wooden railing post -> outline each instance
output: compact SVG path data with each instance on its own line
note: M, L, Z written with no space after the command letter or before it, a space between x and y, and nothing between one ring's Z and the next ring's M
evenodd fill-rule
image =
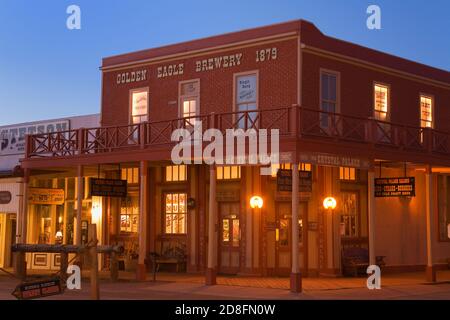
M425 144L425 149L426 149L428 153L432 153L433 149L433 130L430 128L423 128L423 140Z
M77 139L78 151L78 155L79 155L83 154L85 141L85 137L84 132L85 134L85 129L83 128L79 128L77 134Z
M65 282L67 277L68 261L68 253L66 252L61 252L60 255L60 273L62 282L66 283Z
M110 274L111 280L115 282L116 281L118 280L118 261L116 252L112 251L110 255Z
M146 140L145 142L146 134L146 123L144 122L139 124L139 131L140 139L139 144L140 142L140 148L142 149L146 148L145 147Z

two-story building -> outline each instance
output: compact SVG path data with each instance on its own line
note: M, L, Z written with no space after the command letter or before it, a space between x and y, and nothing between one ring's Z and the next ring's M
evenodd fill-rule
M450 137L450 73L324 35L310 22L299 20L104 58L101 66L102 80L101 126L70 131L63 135L55 133L28 136L26 157L22 162L27 186L58 185L69 178L71 200L63 205L72 207L74 214L66 223L74 234L73 243L82 244L82 223L97 223L102 244L124 244L123 268L136 271L139 280L145 278L145 259L151 251L185 261L186 272L205 272L207 284L215 284L215 274L291 275L291 289L299 290L301 276L339 275L343 273L342 251L349 246L368 249L370 264L385 262L384 272L427 270L427 279L433 280L437 268L445 265L450 255L449 223ZM170 137L176 128L190 129L201 120L203 131L214 127L224 133L226 129L279 129L280 163L272 165L272 175L261 175L260 166L247 164L174 164L171 155L175 143ZM88 177L127 180L127 195L122 197L92 195ZM21 242L37 242L41 208L25 202L22 225L27 235ZM262 208L251 208L249 199L259 195L263 201ZM335 198L335 209L324 209L326 197ZM287 180L277 179L277 173L287 174ZM46 171L46 180L35 175Z

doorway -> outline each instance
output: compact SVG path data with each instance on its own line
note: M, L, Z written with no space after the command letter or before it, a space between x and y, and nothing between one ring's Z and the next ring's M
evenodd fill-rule
M240 267L240 246L241 232L240 225L239 202L223 202L219 204L219 226L220 224L218 259L219 273L226 274L238 274Z
M285 276L290 274L292 264L291 260L292 244L292 206L291 202L276 202L276 233L275 238L276 242L275 247L275 274L281 276ZM305 226L307 223L307 202L299 202L298 224L299 236L297 243L299 248L299 265L302 267L308 264L303 264L307 255L307 247L306 230Z

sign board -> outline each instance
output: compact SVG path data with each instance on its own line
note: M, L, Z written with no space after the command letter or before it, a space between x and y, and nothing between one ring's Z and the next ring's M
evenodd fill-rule
M43 122L35 123L33 124L19 125L0 127L0 155L14 155L21 154L25 153L25 135L30 134L34 134L65 131L70 129L69 120L59 120L61 121Z
M60 205L64 204L65 196L64 189L42 188L29 188L28 195L28 202L31 204L54 205Z
M292 170L279 169L277 172L277 191L292 191ZM312 171L299 171L299 192L304 193L312 193Z
M379 178L375 179L375 197L401 197L399 196L414 197L415 195L415 177L399 177L397 178Z
M127 197L127 180L113 179L108 179L90 178L90 188L91 196L119 197Z
M54 279L25 283L23 283L17 286L12 294L14 296L18 299L24 300L29 299L34 299L54 295L62 294L63 292L61 285L60 278L54 278Z
M11 192L9 191L0 191L0 204L9 204L11 202L12 198Z
M320 153L303 153L299 155L299 161L303 163L307 163L324 166L345 167L352 167L360 169L368 169L370 166L370 162L366 159L348 156L344 156L332 154Z

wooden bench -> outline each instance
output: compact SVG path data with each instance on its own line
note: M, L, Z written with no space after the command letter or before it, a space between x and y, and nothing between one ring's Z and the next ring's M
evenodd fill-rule
M155 252L150 252L146 260L147 266L151 261L153 268L153 273L156 274L159 270L161 265L175 265L176 269L176 272L179 272L181 267L184 267L186 263L186 255L185 251L181 248L176 247L172 247L165 250L163 254L159 254Z
M368 249L363 248L359 247L347 247L342 250L342 256L343 274L346 275L352 274L351 275L357 276L361 273L366 274L367 267L369 266L369 253ZM376 256L376 264L381 268L385 266L385 262L384 260L385 256Z

